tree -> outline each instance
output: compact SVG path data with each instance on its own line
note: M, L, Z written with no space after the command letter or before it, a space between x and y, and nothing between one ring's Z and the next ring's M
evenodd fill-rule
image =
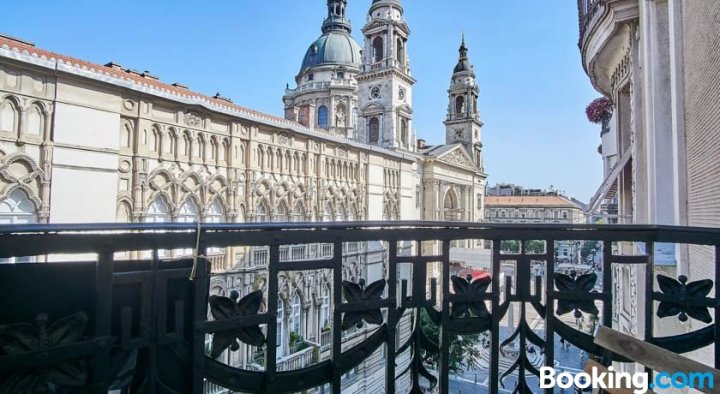
M455 335L451 334L450 338L449 359L449 371L453 374L457 374L475 367L481 356L481 350L477 347L481 339L481 334L465 335ZM428 338L439 345L439 329L430 318L424 308L421 311L421 326L423 331ZM439 364L439 354L426 354L426 360L435 365Z
M522 241L525 243L526 253L535 254L541 254L545 253L545 241L537 240L529 240L527 241ZM505 252L514 253L520 253L520 242L515 240L501 240L501 251Z
M515 253L519 253L520 251L520 246L519 241L511 240L502 240L501 242L501 246L500 248L502 252Z
M526 253L537 254L541 254L545 253L546 249L545 241L535 240L527 240L529 241L525 241Z
M581 255L583 259L586 259L591 253L595 253L596 250L598 245L598 241L585 241L582 246L581 249Z

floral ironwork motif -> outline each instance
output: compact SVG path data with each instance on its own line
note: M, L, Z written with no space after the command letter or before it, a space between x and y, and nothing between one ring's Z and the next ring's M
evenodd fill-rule
M41 314L36 317L35 325L26 323L22 323L0 326L0 346L5 353L12 355L70 345L79 341L84 335L88 319L87 313L80 312L61 318L48 326L49 318L47 314ZM49 393L51 386L62 387L82 387L86 385L88 378L88 372L83 360L74 359L64 361L58 364L31 370L13 370L0 381L0 393Z
M238 301L239 295L236 291L232 292L230 297L214 296L209 297L209 301L211 313L214 319L219 321L242 317L254 316L258 314L263 298L263 292L259 290L249 294ZM250 345L258 347L262 347L265 342L265 337L259 326L255 326L245 327L215 332L213 336L212 345L210 355L211 358L218 358L228 347L232 351L236 351L240 348L238 340Z
M686 322L689 317L706 323L712 323L712 318L706 306L692 305L687 298L702 299L707 297L713 287L713 281L708 279L687 283L688 279L685 275L681 275L677 280L663 275L658 275L657 280L662 293L678 297L676 301L661 301L657 310L657 316L663 318L677 316L680 321Z
M564 292L577 293L577 292L588 293L593 292L597 279L596 273L591 273L578 276L555 273L555 284L560 292ZM558 304L556 312L559 315L563 315L575 310L574 316L577 318L583 317L581 311L593 315L598 315L599 311L593 300L558 300Z
M474 294L480 296L486 292L492 280L490 276L485 276L472 281L472 276L468 275L467 279L456 276L451 277L455 294ZM452 307L452 317L469 317L473 316L483 318L489 318L491 315L488 310L484 301L455 302Z
M347 281L342 281L343 293L348 303L364 303L369 301L380 300L383 294L386 284L386 280L380 280L372 283L366 287L364 286L365 280L361 278L358 284ZM361 328L364 321L370 324L380 325L384 322L380 307L374 309L370 309L345 313L342 324L342 330L347 330L354 326Z

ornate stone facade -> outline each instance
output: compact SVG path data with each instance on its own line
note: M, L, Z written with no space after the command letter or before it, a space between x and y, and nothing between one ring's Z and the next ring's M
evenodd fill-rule
M417 149L412 131L412 83L406 49L409 30L402 18L402 8L397 0L373 2L371 20L363 31L369 46L386 25L394 27L383 48L384 66L378 69L368 56L361 60L359 45L353 43L348 22L344 16L345 0L330 0L322 37L310 47L296 80L298 88L284 92L285 119L252 111L218 96L209 97L112 64L102 66L46 51L27 43L0 36L0 223L117 222L137 223L194 222L310 222L430 219L476 221L482 218L482 196L486 175L460 143ZM282 274L278 277L282 303L278 313L283 357L295 354L288 338L295 334L321 344L332 306L326 294L332 282L324 271ZM210 287L213 294L247 293L267 287L268 248L233 248L207 250L214 274ZM386 250L381 243L351 243L343 246L343 280L379 280L385 273ZM332 245L283 245L280 258L289 261L332 257ZM248 367L258 350L244 345L239 352L223 355L227 362ZM375 112L383 119L382 138L369 143L365 123ZM190 256L193 250L160 251L163 258ZM124 258L147 258L147 252L131 251ZM339 44L348 50L333 53ZM400 329L410 329L407 321Z

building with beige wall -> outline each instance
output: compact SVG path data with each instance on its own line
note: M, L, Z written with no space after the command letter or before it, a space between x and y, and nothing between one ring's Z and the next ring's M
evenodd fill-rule
M361 58L344 13L347 0L330 0L321 38L312 45L297 79L299 88L285 91L285 119L251 110L218 95L212 97L197 93L180 84L165 83L149 73L135 72L110 62L104 66L44 50L21 40L0 36L0 224L125 222L130 223L203 222L311 222L426 219L476 221L482 217L485 176L478 153L467 150L459 134L446 145L417 149L411 130L412 84L404 85L402 99L396 81L409 81L409 67L394 56L405 56L409 31L401 30L377 56L396 59L377 66L370 57ZM331 281L323 271L280 274L281 307L277 312L281 347L279 368L296 368L310 361L306 352L298 355L288 341L293 332L321 346L331 307L329 294ZM227 248L208 251L213 271L211 292L229 296L234 290L241 296L267 286L267 248ZM370 282L385 277L385 249L381 243L348 244L343 251L345 280ZM371 26L396 26L404 11L398 0L374 0L369 15ZM331 244L283 246L281 260L318 259L333 253ZM252 368L254 349L244 345L240 351L221 356L234 365ZM381 370L362 368L355 384L366 389ZM375 141L369 140L370 127L376 115L383 118L382 132ZM160 251L163 258L188 256L192 250ZM385 30L365 27L366 40L375 41ZM388 89L388 96L363 93L363 85L371 92L377 86ZM337 51L317 60L321 43ZM467 123L480 124L476 111L467 114ZM126 258L147 258L145 252L128 252ZM469 65L464 43L460 62ZM348 342L363 332L347 332ZM358 127L356 118L367 124Z
M485 222L492 223L528 223L539 224L543 223L566 224L585 224L585 217L583 209L573 201L563 196L544 195L546 196L485 196Z

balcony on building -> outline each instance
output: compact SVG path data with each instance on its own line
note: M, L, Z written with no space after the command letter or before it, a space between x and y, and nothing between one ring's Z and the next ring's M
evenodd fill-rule
M625 55L625 51L628 47L629 33L631 29L630 23L638 18L639 14L638 0L578 0L580 38L579 45L582 57L583 65L593 84L601 93L610 96L612 92L612 85L613 69L608 69L608 65L614 64L614 59L620 59Z
M644 368L594 342L600 326L611 328L717 368L720 360L714 351L720 332L714 325L720 313L720 294L713 290L719 276L720 229L658 226L551 224L495 224L452 222L331 222L326 223L18 225L0 227L0 392L113 392L246 393L435 392L538 392L538 367L558 365L567 358L567 347L573 348L573 357L613 366L620 371L640 371ZM701 251L707 258L709 277L688 277L655 251L658 244L674 244L680 260L685 250ZM468 360L477 377L473 379L451 367L458 337L472 337L476 358ZM608 213L618 209L608 204Z

